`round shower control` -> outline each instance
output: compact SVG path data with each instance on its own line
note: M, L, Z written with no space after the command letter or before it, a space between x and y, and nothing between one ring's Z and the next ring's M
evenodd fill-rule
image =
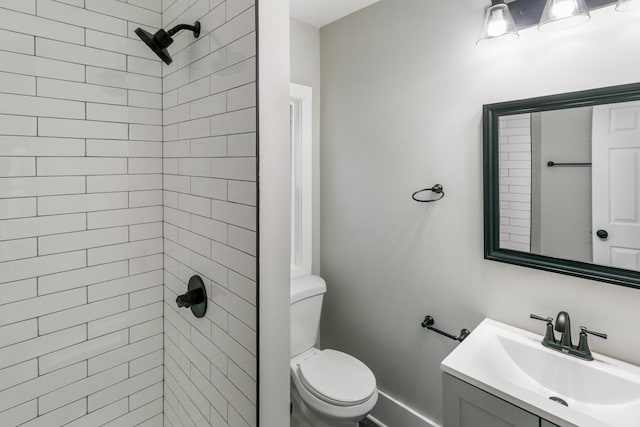
M188 288L186 293L177 297L176 300L178 307L186 308L190 308L196 318L203 318L207 309L207 299L206 288L203 281L200 276L195 275L190 278L188 285Z

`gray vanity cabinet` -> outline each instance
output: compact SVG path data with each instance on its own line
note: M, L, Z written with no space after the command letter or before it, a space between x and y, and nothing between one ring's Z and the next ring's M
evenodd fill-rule
M443 378L444 392L444 427L557 427L533 414L445 373Z

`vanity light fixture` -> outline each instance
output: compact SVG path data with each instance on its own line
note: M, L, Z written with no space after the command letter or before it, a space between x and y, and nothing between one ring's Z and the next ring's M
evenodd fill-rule
M585 0L547 0L538 27L538 31L553 31L567 29L587 22L591 17L588 9Z
M518 31L536 26L541 31L548 31L564 29L586 22L591 18L590 11L601 8L616 5L616 9L620 11L640 10L640 0L491 0L491 4L485 12L482 30L476 45L481 45L488 41L495 39L518 38Z
M492 5L486 10L483 24L481 32L477 42L477 46L483 44L491 40L498 39L517 39L519 36L514 20L509 9L504 0L492 0Z
M640 11L640 0L617 0L616 10L621 12L634 11Z

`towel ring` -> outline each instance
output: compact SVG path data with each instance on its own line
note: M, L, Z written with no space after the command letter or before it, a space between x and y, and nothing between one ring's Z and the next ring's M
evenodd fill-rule
M412 198L414 200L418 202L426 203L438 201L445 197L445 193L442 185L438 184L437 184L432 187L420 190L417 191L413 193ZM428 200L420 199L416 198L416 195L423 192L428 192L426 191L430 191L432 192L440 195L440 197L433 199Z

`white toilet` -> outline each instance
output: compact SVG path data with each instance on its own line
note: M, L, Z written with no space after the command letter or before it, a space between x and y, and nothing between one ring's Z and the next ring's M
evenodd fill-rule
M322 278L315 276L305 276L291 281L291 349L290 368L292 384L291 393L293 408L292 426L333 427L355 427L374 407L378 398L375 376L367 366L353 356L334 350L327 349L321 350L315 347L318 336L323 296L326 291L326 284Z

